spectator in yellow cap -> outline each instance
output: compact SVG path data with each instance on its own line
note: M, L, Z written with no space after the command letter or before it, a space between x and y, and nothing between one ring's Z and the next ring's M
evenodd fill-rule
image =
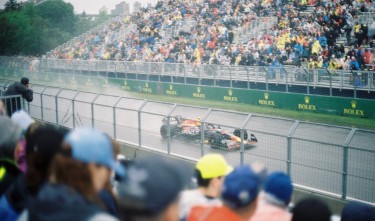
M229 165L227 163L223 156L219 154L207 154L200 159L196 165L194 173L198 185L197 189L183 191L179 203L179 210L180 220L185 220L187 217L192 207L198 205L206 206L215 205L219 206L223 204L220 199L221 192L225 176L234 169Z

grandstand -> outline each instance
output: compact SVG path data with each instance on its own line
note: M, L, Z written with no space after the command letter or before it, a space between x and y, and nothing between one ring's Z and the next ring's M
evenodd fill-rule
M259 87L259 76L265 68L270 71L263 81L267 81L286 72L291 76L305 76L290 78L289 82L300 79L305 79L303 84L307 84L306 75L311 72L310 82L321 82L327 86L332 85L338 89L337 95L346 87L366 88L368 93L373 90L374 80L373 74L375 59L373 55L372 40L374 21L373 3L358 1L348 4L343 1L308 1L306 5L301 5L301 1L269 1L229 0L197 1L159 1L155 7L148 7L131 15L117 17L103 25L71 40L48 53L47 59L62 59L75 62L75 66L86 72L92 71L93 62L116 62L116 70L105 69L110 72L126 71L130 73L134 62L148 62L152 68L153 74L165 74L169 69L160 69L154 64L163 62L168 66L179 66L178 70L172 67L172 72L183 69L184 76L195 76L213 75L218 78L231 79L230 84L220 86L233 87L232 80L242 82L248 80L255 83L252 88L264 89L264 85ZM362 97L371 99L372 95L364 93ZM287 78L282 84L288 85ZM49 65L46 69L51 69L53 65ZM117 67L130 66L126 68Z

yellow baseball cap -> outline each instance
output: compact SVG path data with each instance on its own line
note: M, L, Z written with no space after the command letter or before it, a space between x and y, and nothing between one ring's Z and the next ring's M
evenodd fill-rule
M233 169L233 167L227 164L227 163L223 156L219 154L208 154L204 156L197 162L196 169L199 170L203 179L207 179L224 176L230 173Z

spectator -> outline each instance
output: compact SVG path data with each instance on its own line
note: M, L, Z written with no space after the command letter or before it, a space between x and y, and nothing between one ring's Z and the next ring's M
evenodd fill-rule
M347 204L343 210L341 214L341 221L375 221L375 208L369 205L364 204L362 203L352 202L348 204Z
M316 220L323 221L330 221L331 213L330 209L328 207L325 203L320 200L313 198L307 198L298 202L294 208L293 209L292 214L293 212L292 221L318 221Z
M54 126L39 124L41 123L33 123L27 131L27 137L26 154L28 169L24 175L19 176L15 182L10 187L0 200L0 217L4 217L3 221L9 221L16 220L21 213L27 208L28 199L37 195L40 188L44 183L48 181L50 164L54 155L60 150L62 139L63 141L63 134L57 130Z
M34 121L29 115L29 114L22 110L20 110L12 114L11 119L14 122L20 126L22 126L21 127L23 131L23 135L25 135L28 129L28 128ZM22 148L20 148L19 152L18 159L17 163L20 169L24 172L26 172L26 167L27 169L25 156L26 148L26 141L24 136L23 139L21 141Z
M222 206L196 206L191 209L187 221L198 221L202 220L209 221L248 221L254 212L256 207L256 201L260 184L260 177L248 166L239 166L226 176L222 190L221 198L222 198L224 205Z
M195 176L197 181L198 187L197 189L189 190L185 190L181 195L179 204L179 214L181 220L186 219L192 207L197 205L218 206L223 205L219 198L221 194L222 186L224 181L224 177L232 170L232 167L228 165L222 155L216 154L207 154L200 159L196 165L195 171Z
M351 58L351 61L349 65L350 65L350 70L360 70L360 66L357 60L353 55Z
M297 0L293 1L294 7L289 3L281 1L255 1L221 0L192 2L188 1L177 0L172 2L168 1L159 1L155 8L147 8L126 18L122 22L114 21L102 32L87 36L84 42L79 42L68 47L51 53L51 57L67 59L72 53L75 59L112 59L128 61L172 62L200 64L247 65L257 65L265 63L265 56L255 63L245 62L246 59L238 57L239 52L243 53L242 47L231 47L232 43L237 45L248 37L247 32L251 23L260 16L270 16L277 17L279 21L270 31L263 31L265 22L260 19L256 22L259 26L252 27L257 36L247 42L245 50L258 54L278 54L288 47L293 48L296 44L300 44L299 55L308 59L321 55L317 44L312 48L315 39L319 41L319 45L326 48L333 47L341 33L345 30L350 44L353 27L353 18L357 16L359 11L356 6L362 11L366 11L370 4L356 1L342 1L337 5L331 1ZM356 36L364 36L367 29L365 25L357 23L354 30ZM314 12L303 15L299 13L298 8L305 8L308 4L315 7ZM290 64L299 65L300 57L287 55L293 60L282 60ZM124 28L131 29L130 25L134 25L131 32L120 40L112 36L122 36ZM158 43L166 45L164 51L154 45L163 37L163 41ZM186 51L185 61L176 58L182 51ZM170 29L178 30L179 36L170 33ZM85 56L84 50L90 52L94 56ZM199 44L204 50L195 50ZM104 51L109 54L103 56ZM211 58L214 53L216 59ZM255 55L253 60L258 60ZM191 22L188 26L187 21ZM315 56L316 49L318 52ZM336 54L337 58L341 57Z
M29 79L25 77L22 77L20 82L15 82L9 86L7 90L4 93L5 96L22 95L22 96L27 102L31 102L33 99L33 92L29 87ZM21 103L21 99L19 98L7 98L6 101L7 112L10 117L13 113L22 108Z
M122 212L124 221L129 220L136 221L140 220L145 221L178 221L178 197L181 190L185 187L187 179L180 165L172 164L164 159L156 157L146 158L134 162L128 167L127 174L120 183L118 188L120 205Z
M265 181L264 186L264 190L263 194L261 194L255 214L250 219L250 221L291 221L291 215L288 211L287 208L292 196L293 190L293 186L291 180L289 176L282 172L274 172L269 175Z
M0 134L0 196L2 196L22 172L19 168L16 162L17 162L19 150L21 147L20 141L22 137L22 128L10 120L10 118L4 116L0 116L0 129L1 133Z
M20 220L28 220L27 216L31 220L100 220L104 219L109 220L118 220L105 212L98 194L105 186L111 175L111 170L115 170L119 174L124 175L124 169L114 161L113 149L111 142L105 134L95 129L81 128L71 132L65 137L61 153L57 154L52 161L50 170L51 174L49 182L40 189L36 197L29 200L28 214L24 213Z

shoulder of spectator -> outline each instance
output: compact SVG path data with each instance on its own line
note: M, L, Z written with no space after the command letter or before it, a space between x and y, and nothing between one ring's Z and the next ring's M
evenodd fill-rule
M104 213L99 213L97 214L96 214L88 219L87 221L118 221L120 220L108 214Z

